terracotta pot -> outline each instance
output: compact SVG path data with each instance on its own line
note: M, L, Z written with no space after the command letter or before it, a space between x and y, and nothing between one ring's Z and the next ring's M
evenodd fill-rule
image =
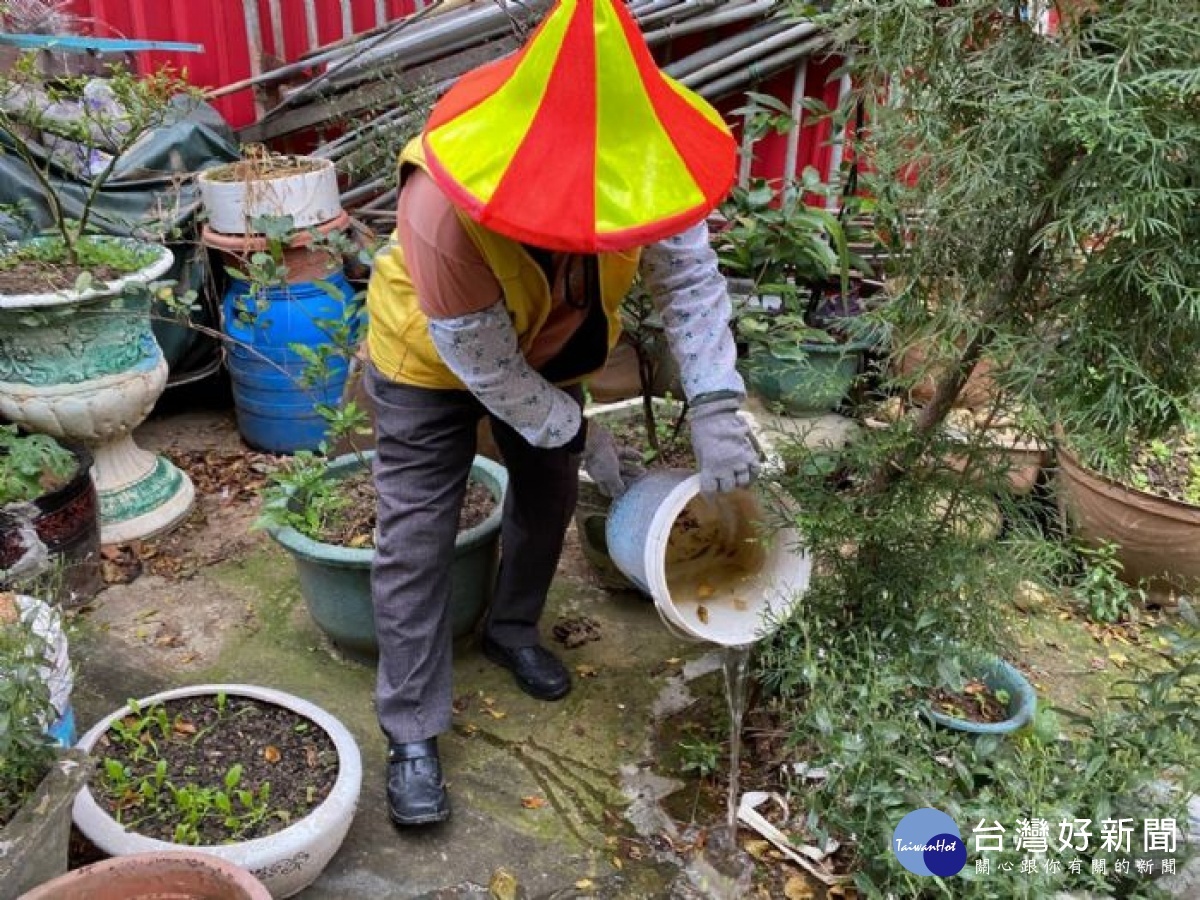
M197 852L165 852L129 855L100 862L72 871L25 894L18 900L162 900L269 900L271 895L263 885L244 869L214 856Z
M352 223L348 214L342 211L338 216L309 230L298 231L282 249L283 264L287 269L286 281L295 284L319 280L342 268L342 259L331 247L312 248L314 231L324 235L350 230ZM267 238L251 234L227 234L216 231L206 224L202 230L202 244L220 252L228 265L244 271L251 256L268 249Z
M925 405L932 400L940 373L939 366L930 367L925 350L919 347L912 347L899 357L896 363L896 373L900 378L911 377L923 370L928 372L925 378L913 385L909 392L909 397L912 403L919 406ZM985 358L977 364L956 399L954 406L962 408L979 408L994 400L997 388L991 374L994 369L993 363Z
M1006 478L1009 492L1017 496L1026 496L1031 492L1042 469L1049 463L1049 449L1042 444L1016 442L1009 444L1001 445L986 451L984 459L987 466L1003 472ZM964 454L947 454L945 463L953 469L960 472L966 467L968 457Z
M1200 506L1158 496L1122 484L1084 467L1077 458L1060 446L1058 478L1060 504L1083 540L1092 545L1111 543L1118 546L1117 558L1123 567L1122 578L1132 584L1147 579L1152 589L1192 589L1200 582Z

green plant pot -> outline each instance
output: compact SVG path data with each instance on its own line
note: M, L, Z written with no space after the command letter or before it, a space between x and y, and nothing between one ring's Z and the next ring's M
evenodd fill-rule
M863 343L842 344L805 343L799 347L803 352L799 359L782 358L763 348L755 348L742 365L743 373L753 391L769 404L777 404L788 414L798 416L820 415L834 410L845 400L862 367L863 352L868 348Z
M370 581L374 548L355 549L318 542L289 527L271 528L271 535L294 556L302 594L312 618L344 656L372 666L378 655ZM455 638L472 632L490 601L499 551L499 537L503 502L507 485L507 470L493 461L477 456L472 464L471 479L489 489L497 504L491 515L480 524L457 535L451 573L450 624ZM356 455L351 454L334 459L328 467L329 478L344 478L361 469L362 464ZM369 460L374 453L364 455Z
M934 709L927 704L922 707L923 714L933 722L948 729L977 734L1008 734L1016 731L1033 721L1037 711L1037 696L1032 685L1018 669L996 656L982 661L977 677L993 692L1004 691L1009 695L1008 718L1002 722L990 723L977 722L948 715Z

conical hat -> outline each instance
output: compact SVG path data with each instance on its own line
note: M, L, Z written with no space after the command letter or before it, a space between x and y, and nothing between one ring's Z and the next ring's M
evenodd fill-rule
M423 135L425 156L433 176L454 203L481 225L516 240L556 251L587 253L628 249L666 238L702 220L723 198L736 177L736 145L726 125L709 103L660 72L632 18L620 0L558 0L525 46L515 54L467 73L434 107Z

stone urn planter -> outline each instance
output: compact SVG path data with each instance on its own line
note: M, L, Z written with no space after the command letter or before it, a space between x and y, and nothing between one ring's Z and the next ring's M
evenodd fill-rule
M1118 547L1116 556L1122 567L1121 578L1134 585L1145 580L1153 592L1192 591L1200 582L1200 506L1156 495L1119 482L1088 468L1060 442L1057 452L1058 465L1057 482L1061 507L1080 537L1092 546L1110 542Z
M63 750L38 788L13 819L0 829L0 897L13 898L67 871L72 804L92 772L92 759L82 750Z
M326 798L310 812L279 831L260 838L210 846L192 847L152 838L126 829L98 804L90 788L85 786L76 799L73 812L75 825L98 848L111 856L200 851L246 869L266 887L274 898L291 897L311 884L339 849L352 822L361 787L362 767L360 750L348 730L336 718L310 702L278 690L249 685L201 685L166 691L136 701L138 710L175 699L212 696L241 697L279 706L303 717L325 733L336 749L338 764L336 779ZM115 723L132 714L132 707L123 707L100 721L79 740L79 747L95 754L101 737Z
M212 855L196 852L166 852L133 855L102 861L70 872L23 895L19 900L158 900L165 897L192 900L270 900L271 894L257 879L241 868Z
M156 255L141 271L81 292L70 290L40 294L0 295L0 415L30 431L44 433L69 442L86 444L95 458L93 474L100 502L101 543L114 544L145 538L173 527L189 513L195 491L188 477L166 459L137 447L130 434L147 416L166 385L168 365L150 327L148 285L166 273L174 260L167 248L145 246Z
M340 652L355 660L372 666L378 656L370 578L375 549L344 547L313 540L291 527L272 527L269 532L294 558L302 592L312 618ZM495 501L495 508L485 521L457 535L451 573L450 627L454 637L462 637L474 630L490 600L499 553L499 539L502 510L508 480L505 468L484 456L476 456L469 478L487 488ZM342 478L361 470L362 462L354 453L333 460L328 467L328 478ZM302 499L293 496L287 502L300 503ZM374 458L370 452L363 459Z

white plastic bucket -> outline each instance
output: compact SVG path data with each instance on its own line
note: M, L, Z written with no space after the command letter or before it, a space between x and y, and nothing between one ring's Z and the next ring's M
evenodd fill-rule
M771 523L759 493L748 489L709 497L700 495L700 477L690 471L672 470L651 473L634 482L612 506L605 531L611 557L620 570L653 598L658 613L670 630L687 639L737 647L759 640L786 617L808 587L812 560L802 547L799 532L783 523Z
M259 179L213 180L226 166L200 172L196 179L211 229L224 234L253 234L253 220L262 216L278 217L290 216L294 229L306 228L322 224L340 216L342 209L335 168L330 160L302 157L298 160L317 166L311 171L301 171Z

